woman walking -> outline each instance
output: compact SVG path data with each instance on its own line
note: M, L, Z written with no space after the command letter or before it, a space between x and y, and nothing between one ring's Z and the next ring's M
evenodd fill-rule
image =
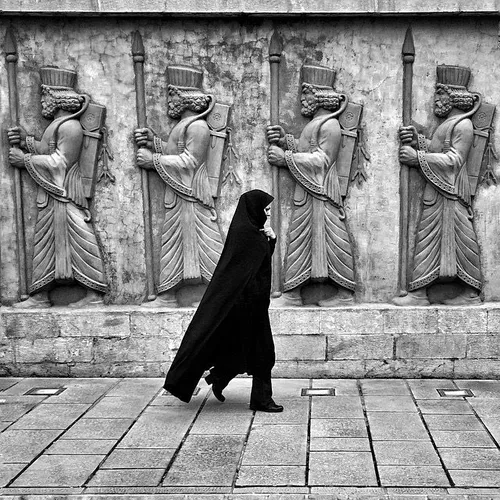
M276 242L276 237L272 229L264 226L270 211L269 205L274 200L272 196L260 190L251 190L241 196L230 226L223 251L210 283L186 332L176 356L167 375L164 387L169 392L184 402L189 402L198 382L205 371L210 369L210 373L206 378L207 383L212 385L214 395L221 402L225 400L222 391L237 374L246 373L253 376L250 404L252 410L271 412L280 412L284 409L272 400L271 371L275 362L275 353L268 313L271 284L271 258Z

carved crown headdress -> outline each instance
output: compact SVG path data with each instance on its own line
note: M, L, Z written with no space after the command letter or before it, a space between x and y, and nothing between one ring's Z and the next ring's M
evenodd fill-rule
M471 70L468 68L460 66L444 65L439 65L436 70L437 72L437 84L445 85L452 88L467 89L471 74Z
M182 90L197 90L202 91L203 73L201 70L193 67L182 65L175 65L171 66L167 66L166 70L167 76L167 83Z
M302 82L312 85L320 89L333 89L334 84L335 80L336 74L335 70L325 67L316 65L306 64L302 66Z
M42 67L40 70L41 84L55 89L68 90L74 90L77 74L74 70L64 69L56 67Z

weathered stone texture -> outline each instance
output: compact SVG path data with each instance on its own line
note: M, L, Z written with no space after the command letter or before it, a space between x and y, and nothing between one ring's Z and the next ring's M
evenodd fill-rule
M393 356L393 348L394 340L392 336L388 335L327 335L327 360L358 359L391 359Z
M281 360L318 360L322 361L326 359L326 339L323 335L309 336L292 335L288 336L275 336L274 338L276 353L276 359Z
M466 354L467 340L467 336L463 334L451 335L453 334L405 334L396 337L396 357L405 359L410 358L442 359L461 358L465 358Z

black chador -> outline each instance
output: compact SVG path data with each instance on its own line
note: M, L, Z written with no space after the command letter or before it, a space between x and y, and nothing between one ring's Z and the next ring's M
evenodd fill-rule
M263 229L267 218L264 210L273 200L272 196L260 190L251 190L241 196L230 226L223 251L210 283L186 332L165 381L165 389L184 402L189 402L197 384L205 371L211 369L206 381L213 386L214 395L223 402L222 390L236 374L247 373L253 377L251 408L266 411L281 411L282 407L272 401L271 372L275 362L275 354L268 312L271 283L271 257L277 240L266 236Z

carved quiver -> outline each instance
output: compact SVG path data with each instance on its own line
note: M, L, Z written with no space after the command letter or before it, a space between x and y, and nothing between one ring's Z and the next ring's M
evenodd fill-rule
M336 163L341 195L345 198L351 177L351 171L353 163L353 157L358 136L358 128L360 123L363 106L359 104L348 102L347 106L338 119L341 127L342 141Z
M227 135L227 130L231 106L219 103L215 103L214 107L207 116L206 121L210 130L210 144L207 157L207 168L211 189L212 197L217 198L220 193L220 188L221 168L225 143Z
M92 198L94 194L98 162L100 149L103 136L101 131L104 126L106 114L106 107L91 102L86 110L80 118L80 122L83 129L84 138L79 161L81 175L84 192L86 198Z
M493 104L489 104L483 102L475 114L471 118L473 126L474 138L467 160L467 168L471 190L471 194L475 195L478 183L478 179L482 178L486 170L486 166L483 161L486 149L490 144L490 140L491 128L496 108Z

